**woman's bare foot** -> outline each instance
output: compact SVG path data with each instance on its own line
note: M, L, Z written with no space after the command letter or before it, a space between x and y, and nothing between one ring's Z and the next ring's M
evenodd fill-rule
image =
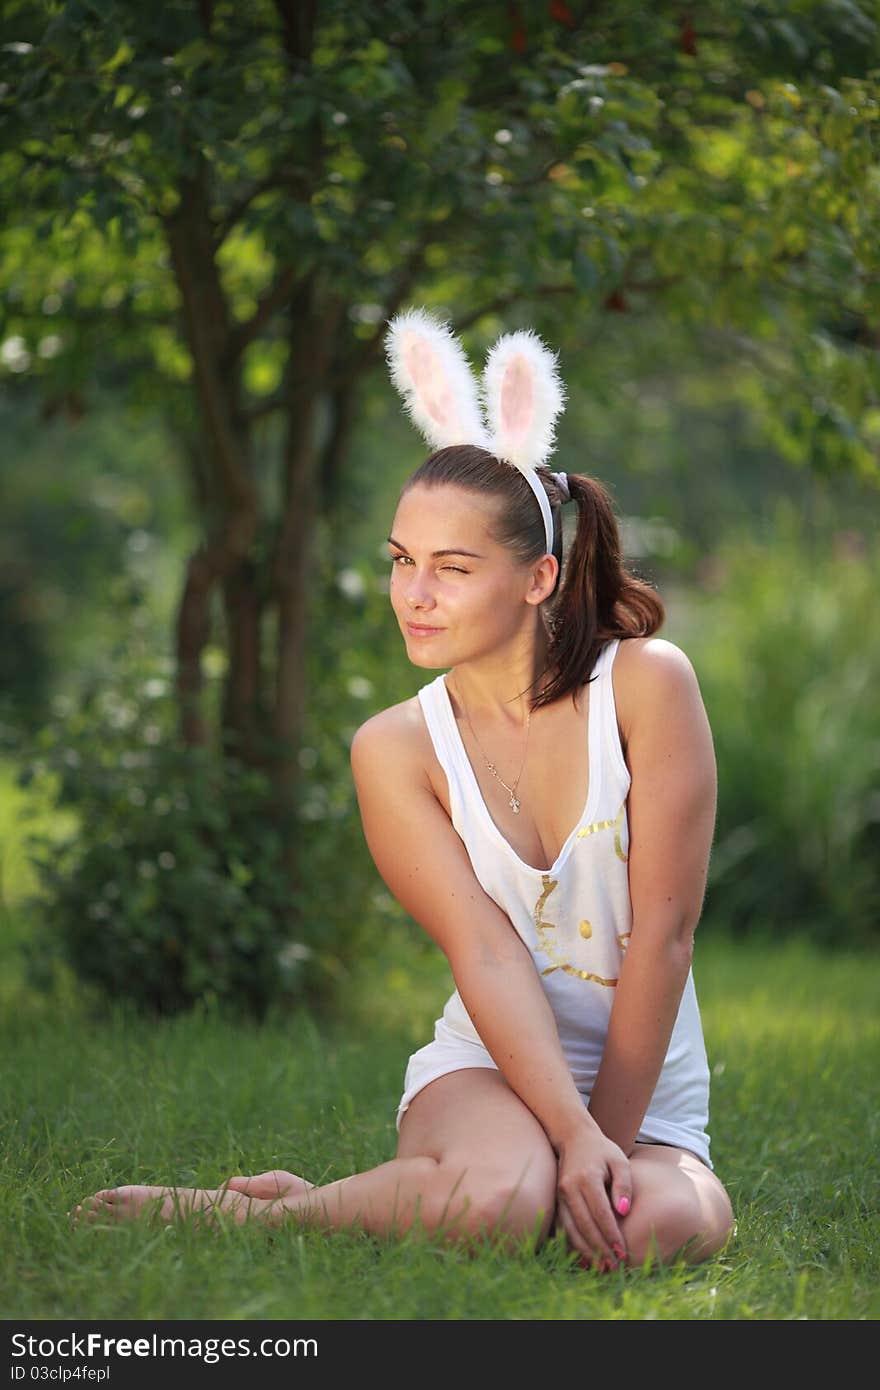
M127 1185L100 1191L79 1205L70 1214L75 1225L82 1221L134 1219L142 1214L167 1224L196 1215L210 1221L220 1210L239 1224L250 1219L258 1219L273 1225L284 1215L277 1193L274 1199L265 1200L235 1190L229 1191L227 1185L214 1189L178 1188L163 1186Z
M228 1189L261 1199L270 1199L285 1196L294 1198L302 1195L315 1186L306 1180L285 1170L274 1169L251 1177L241 1176L234 1176L228 1179L225 1185Z

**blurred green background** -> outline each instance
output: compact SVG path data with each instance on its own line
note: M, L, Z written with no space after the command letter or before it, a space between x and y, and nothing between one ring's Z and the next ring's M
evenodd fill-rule
M362 840L347 757L352 731L373 712L416 691L425 674L407 666L388 607L384 545L398 490L423 453L382 367L384 322L406 304L430 304L460 330L476 365L499 332L530 324L557 350L569 395L554 466L598 475L613 491L630 565L657 585L669 611L665 632L694 662L715 735L720 806L702 931L876 952L880 914L880 627L877 600L880 461L880 195L877 14L867 3L549 4L176 3L10 1L0 19L0 176L8 214L0 234L0 422L4 439L0 523L0 897L8 968L24 989L57 989L73 977L96 1005L120 997L163 1014L219 1003L258 1017L296 1002L331 1011L342 984L394 932L414 955L429 951L382 888Z

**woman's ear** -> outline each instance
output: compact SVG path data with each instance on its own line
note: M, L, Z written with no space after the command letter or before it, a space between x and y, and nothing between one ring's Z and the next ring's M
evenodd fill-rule
M559 571L559 563L552 554L546 554L533 567L531 573L531 583L526 595L526 602L537 606L547 600L554 592Z

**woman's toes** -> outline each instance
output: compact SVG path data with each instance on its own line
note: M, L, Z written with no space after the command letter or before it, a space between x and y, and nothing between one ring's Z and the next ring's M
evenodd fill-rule
M82 1223L90 1223L103 1217L112 1218L117 1215L117 1210L112 1202L104 1200L105 1194L99 1193L85 1199L68 1214L73 1225L78 1225Z
M175 1193L166 1187L142 1185L124 1185L124 1186L101 1190L93 1199L104 1213L117 1219L124 1219L136 1216L143 1210L161 1210L163 1215L175 1205Z

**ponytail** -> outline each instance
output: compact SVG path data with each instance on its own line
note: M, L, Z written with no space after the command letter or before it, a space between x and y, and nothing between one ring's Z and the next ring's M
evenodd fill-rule
M597 479L577 474L567 474L568 491L578 510L577 530L567 556L563 576L549 616L550 644L547 668L555 674L534 702L535 709L575 692L588 681L601 649L611 639L651 635L659 629L666 617L663 602L653 587L627 571L623 563L618 526L607 490Z

